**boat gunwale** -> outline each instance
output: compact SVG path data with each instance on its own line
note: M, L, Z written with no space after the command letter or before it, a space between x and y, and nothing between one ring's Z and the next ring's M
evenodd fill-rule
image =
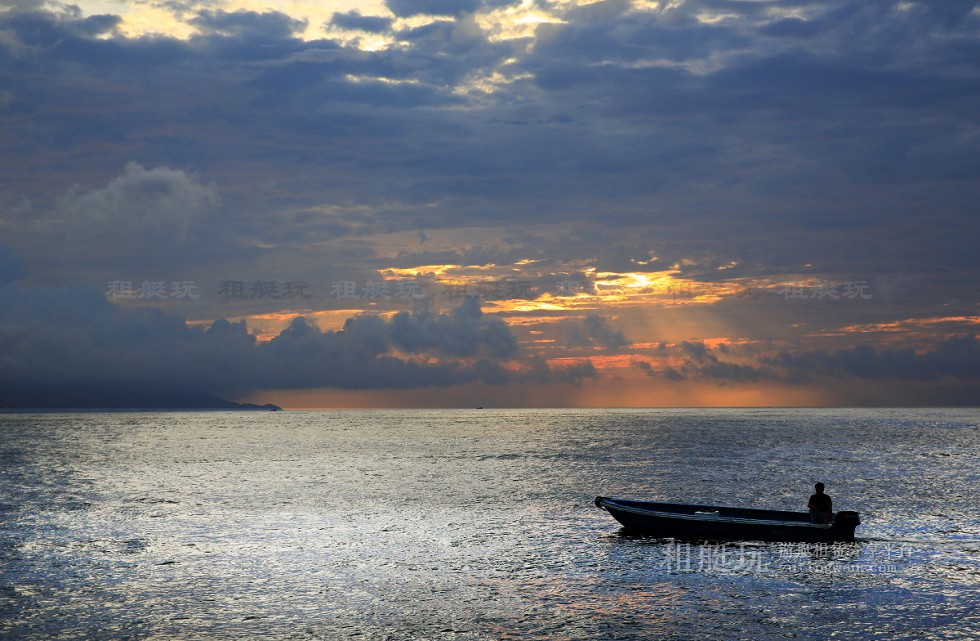
M682 520L739 525L759 525L789 527L801 527L809 529L827 530L835 528L835 522L825 523L816 523L800 520L789 520L765 519L725 515L717 513L685 513L652 509L626 505L618 501L625 500L606 497L598 497L597 503L602 502L600 506L610 512L610 507L618 511L673 520ZM752 508L727 508L719 506L707 506L672 503L659 503L659 505L674 505L681 507L718 510L723 509L748 509ZM786 514L798 515L803 513L785 512ZM644 503L639 501L629 501L633 503Z

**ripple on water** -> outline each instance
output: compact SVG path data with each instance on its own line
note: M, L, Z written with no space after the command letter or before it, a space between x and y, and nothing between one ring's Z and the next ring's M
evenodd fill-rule
M750 410L574 411L216 413L0 416L0 634L6 638L311 639L830 639L972 639L980 635L975 603L980 602L980 524L972 497L977 478L977 411ZM825 480L839 505L862 511L861 543L826 546L777 544L694 545L626 536L590 499L599 494L799 509L815 479Z

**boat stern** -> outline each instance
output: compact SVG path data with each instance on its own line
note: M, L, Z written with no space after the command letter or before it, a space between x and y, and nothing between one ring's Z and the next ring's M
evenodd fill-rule
M854 533L857 526L861 524L859 513L855 511L839 511L836 515L834 523L838 532L838 539L844 541L854 541L855 537Z

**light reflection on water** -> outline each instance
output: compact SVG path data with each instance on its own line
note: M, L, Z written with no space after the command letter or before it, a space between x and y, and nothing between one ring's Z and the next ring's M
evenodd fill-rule
M980 635L980 523L975 502L980 415L977 411L789 410L543 411L453 411L6 415L0 417L0 632L4 638L289 639L739 639L973 639ZM862 511L861 543L826 546L749 543L692 545L625 536L608 515L591 505L595 494L800 510L815 480L824 480L840 508Z

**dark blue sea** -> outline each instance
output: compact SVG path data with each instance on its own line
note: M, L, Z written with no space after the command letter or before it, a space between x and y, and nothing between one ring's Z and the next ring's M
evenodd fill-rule
M331 639L764 640L791 639L976 640L980 632L980 410L699 409L695 410L500 410L22 414L0 415L0 637L7 639ZM816 480L825 482L837 508L858 510L863 521L854 544L692 544L631 537L591 502L596 495L802 510Z

